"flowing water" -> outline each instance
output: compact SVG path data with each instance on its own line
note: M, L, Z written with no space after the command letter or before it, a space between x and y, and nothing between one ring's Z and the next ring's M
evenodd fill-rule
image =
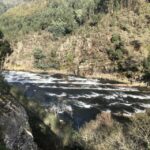
M150 108L150 93L142 91L138 88L125 87L121 86L116 86L115 82L109 82L101 80L95 79L88 79L79 77L71 76L66 76L57 74L53 75L43 74L39 74L26 72L4 71L3 74L4 78L8 81L9 84L14 85L24 90L24 94L30 99L33 99L39 101L41 105L57 113L61 120L66 120L70 121L77 127L82 125L86 122L96 117L96 115L102 111L109 111L113 113L121 113L127 116L134 114L132 113L145 112L145 108Z

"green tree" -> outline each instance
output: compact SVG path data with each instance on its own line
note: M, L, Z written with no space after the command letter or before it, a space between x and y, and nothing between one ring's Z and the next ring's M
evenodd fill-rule
M4 40L4 36L2 32L0 30L0 69L2 69L3 64L7 56L11 54L12 52L12 50L8 41L6 40Z

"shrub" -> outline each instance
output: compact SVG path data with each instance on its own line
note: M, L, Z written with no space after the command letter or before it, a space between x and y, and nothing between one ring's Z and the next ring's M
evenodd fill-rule
M6 60L7 55L10 55L12 52L9 42L7 40L3 40L4 35L3 34L0 30L0 68L1 70L3 65L5 58Z
M141 67L141 62L133 57L129 57L123 61L119 62L118 66L119 64L119 69L120 71L124 71L131 72L129 71L135 72L139 71L140 65Z
M109 57L112 61L116 60L114 61L119 60L120 60L125 56L123 55L127 54L127 51L124 46L124 43L121 39L120 35L116 34L113 34L111 40L111 41L113 44L113 48L108 49L107 52L109 56Z
M118 43L122 40L121 39L120 35L116 34L113 34L111 40L112 43Z
M48 31L52 33L54 33L52 34L56 37L68 34L72 32L72 29L70 28L69 27L66 23L61 21L62 22L54 22L48 27Z
M149 80L150 78L150 54L144 61L143 65L144 69L144 73L143 77L145 80Z
M49 56L48 54L48 60L47 61L48 67L56 69L59 69L60 68L60 64L58 59L57 56L56 50L52 50L50 54Z
M116 50L112 49L108 49L107 52L109 56L109 58L113 61L119 60L123 58L123 52L119 49Z
M150 55L148 55L148 57L144 60L144 64L143 64L145 69L148 70L150 70Z
M130 149L134 149L135 147L139 149L145 149L149 150L150 148L150 125L149 127L150 121L150 116L149 116L146 114L142 115L142 114L138 116L136 116L136 117L132 119L132 124L129 128L129 133L128 137L130 141L129 146L130 144ZM131 144L132 142L132 146Z
M44 69L44 64L43 63L44 61L42 60L44 60L46 56L44 55L42 50L37 48L37 50L36 48L33 52L34 59L34 63L36 68Z

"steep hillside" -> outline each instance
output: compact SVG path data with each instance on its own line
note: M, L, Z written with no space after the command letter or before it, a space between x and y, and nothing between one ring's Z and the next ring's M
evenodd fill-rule
M37 70L35 69L49 70L54 69L61 70L65 70L75 74L81 75L107 73L115 73L124 75L128 77L133 77L137 79L141 78L145 72L149 72L149 62L148 58L150 49L149 43L150 29L150 3L143 0L135 1L136 0L118 1L113 1L109 0L103 1L100 0L96 1L88 1L82 0L78 2L72 1L60 1L62 2L44 0L42 4L38 1L34 1L30 3L21 5L9 10L0 17L0 25L10 42L14 50L14 53L7 60L5 64L5 69Z

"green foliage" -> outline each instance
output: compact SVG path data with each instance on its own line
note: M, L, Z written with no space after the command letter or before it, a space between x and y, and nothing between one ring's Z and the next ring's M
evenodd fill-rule
M108 55L111 60L116 62L116 68L115 68L116 70L121 72L125 72L127 77L132 77L134 72L137 72L142 70L143 68L142 64L142 60L137 59L135 56L129 56L128 52L125 47L124 45L125 45L121 38L119 34L113 34L111 40L112 46L111 48L107 50ZM148 71L149 70L150 70L150 62L150 58L148 58L145 63L145 65ZM134 45L135 43L135 48L139 49L140 45L138 41L137 43L135 40ZM150 73L150 71L149 72L147 73ZM149 65L149 69L148 68Z
M82 25L86 23L86 22L90 22L90 25L95 26L100 18L99 15L116 10L120 9L121 5L125 6L121 0L112 0L114 1L106 0L77 0L79 1L73 0L65 0L61 1L55 0L50 0L52 1L47 1L47 5L42 9L38 10L38 9L34 12L29 10L29 14L27 15L21 14L23 15L16 16L18 15L15 8L11 8L14 9L14 13L12 9L12 15L2 15L0 18L0 26L7 36L7 38L14 38L16 34L21 36L32 31L46 30L54 34L54 36L60 36L68 34L73 32L77 27ZM26 7L26 4L19 6L21 10L25 11ZM39 7L33 3L34 4L29 7ZM38 4L41 5L41 3Z
M150 55L147 55L149 56L145 59L144 64L144 68L148 71L150 71Z
M150 78L150 54L144 61L143 65L144 67L144 76L143 76L145 80L149 80Z
M9 42L7 40L3 40L4 35L3 34L0 30L0 68L2 68L2 66L7 55L10 55L12 52Z
M123 58L123 52L119 49L113 50L115 49L108 49L107 52L111 60L114 61L119 60Z
M60 68L60 64L58 58L57 60L57 55L56 50L52 50L50 54L49 56L48 54L48 58L47 63L49 68L59 69Z
M127 50L124 48L124 44L122 40L121 39L120 35L116 34L115 34L113 35L112 36L111 41L113 44L113 48L107 49L107 54L108 52L109 58L113 61L118 61L122 60L125 54L127 54Z
M6 41L0 41L0 58L2 59L6 57L6 55L11 53L12 51L10 47L10 43L9 45L8 41L4 40Z
M0 144L0 150L8 150L6 147L6 146Z
M3 40L3 38L4 36L2 32L0 30L0 68L1 70L5 59L7 55L9 55L12 51L8 42L9 41ZM0 95L4 94L8 94L10 89L9 90L9 85L5 82L2 76L0 74Z
M38 48L36 50L35 48L33 52L34 60L34 64L36 68L44 69L45 68L44 61L42 60L44 60L46 56L44 55L42 50Z
M112 43L118 43L122 40L121 39L120 35L116 34L113 34L111 40Z
M44 51L38 48L36 48L36 50L35 48L33 52L34 62L34 66L37 68L47 70L45 69L52 68L59 69L60 65L58 60L57 59L57 55L55 50L53 50L49 53L46 55L42 52Z
M45 56L42 51L41 49L35 49L34 52L34 56L35 60L39 61L40 60L44 58L45 58Z
M139 71L139 69L140 65L141 67L141 62L137 60L139 59L136 59L133 57L130 57L126 58L123 62L122 60L119 64L119 70L122 71L126 71L130 72L128 71L135 72Z
M67 57L67 62L70 64L72 64L74 59L74 55L70 52L68 53L67 54L66 59Z

